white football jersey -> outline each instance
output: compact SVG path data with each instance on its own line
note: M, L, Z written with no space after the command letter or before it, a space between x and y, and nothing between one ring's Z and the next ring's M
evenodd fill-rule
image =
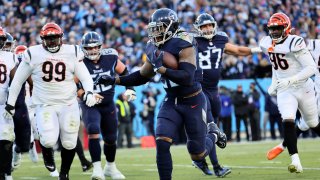
M23 60L31 66L32 70L31 77L33 81L32 100L32 104L36 105L39 104L55 105L62 104L71 104L76 101L76 85L74 81L74 77L75 69L77 63L83 63L84 54L83 53L79 46L63 44L58 52L54 53L51 53L44 49L42 45L31 46L28 50L24 52L23 56Z
M7 99L8 94L8 90L10 78L10 74L11 70L15 67L14 57L13 53L4 51L0 51L0 105L4 105Z
M307 48L303 38L299 36L295 35L288 35L288 36L283 42L279 44L275 44L273 48L272 47L272 40L270 36L266 36L261 40L259 45L262 50L264 53L269 55L269 58L275 72L276 78L280 79L283 78L288 78L293 76L302 71L304 63L303 61L299 61L296 57L295 54L300 51Z
M318 71L317 72L315 75L315 80L316 90L318 94L320 91L320 39L310 39L309 38L307 47L314 59L317 66Z

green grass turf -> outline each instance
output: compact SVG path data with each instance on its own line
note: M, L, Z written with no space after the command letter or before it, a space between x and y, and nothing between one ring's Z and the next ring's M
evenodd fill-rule
M305 180L310 179L320 179L320 157L319 153L320 145L320 139L299 139L298 144L300 157L304 170L302 174L292 174L288 172L287 167L291 160L286 150L277 158L271 161L266 160L266 151L281 141L265 141L254 143L231 143L223 150L217 148L219 160L220 164L232 168L232 173L225 177L227 179L256 180L267 179L269 180L274 179L301 179ZM155 149L145 149L136 148L132 149L119 149L117 152L116 162L119 170L125 175L128 180L154 180L159 179L156 166ZM197 169L192 166L190 158L185 145L172 146L171 150L174 164L173 168L173 180L187 180L210 179L217 178L214 176L205 176ZM45 180L58 179L49 176L48 172L43 165L41 155L39 155L41 161L35 164L30 161L27 154L23 156L22 163L18 170L13 172L13 177L15 180L26 179L38 179ZM70 174L70 180L86 180L90 179L91 171L83 173L79 161L76 155ZM59 167L60 164L60 153L56 153L56 162ZM85 156L89 157L88 151ZM210 162L207 157L207 162ZM104 165L104 159L102 164ZM112 179L108 177L107 179Z

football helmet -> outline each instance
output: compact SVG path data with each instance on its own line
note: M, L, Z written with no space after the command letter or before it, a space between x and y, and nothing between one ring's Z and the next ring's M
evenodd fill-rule
M5 31L0 25L0 50L1 48L1 51L4 46L7 38L6 35Z
M14 50L14 54L16 55L18 60L19 60L20 63L22 59L22 55L27 48L26 46L22 45L18 45Z
M6 34L6 38L7 38L3 47L2 50L10 52L12 52L14 48L15 44L15 40L11 34L7 32L4 34Z
M291 30L291 22L289 18L286 14L282 13L274 13L270 18L268 22L267 27L269 31L269 34L272 39L275 43L279 43L289 35Z
M98 60L101 54L102 44L102 39L98 33L93 31L92 31L83 35L81 42L81 47L84 53L85 57L91 60Z
M179 20L177 15L173 10L166 8L162 8L157 10L151 15L148 25L147 29L148 33L148 37L151 39L156 46L162 45L176 34L179 27Z
M40 32L40 37L42 40L42 44L44 48L48 51L52 53L58 52L62 44L62 42L63 32L59 25L58 25L55 23L46 23L42 28Z
M206 13L201 13L197 18L194 24L195 29L197 30L200 35L201 36L207 39L210 39L216 35L217 31L217 23L214 18L210 15ZM212 24L212 28L207 29L207 28L202 30L201 27L202 26L206 25L208 24Z

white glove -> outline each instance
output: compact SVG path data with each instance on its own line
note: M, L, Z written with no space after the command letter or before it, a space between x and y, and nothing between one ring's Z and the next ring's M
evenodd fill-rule
M278 79L277 82L276 88L278 89L282 89L286 88L291 85L295 83L297 80L294 78L284 78L282 79Z
M135 91L131 89L127 89L124 93L124 94L127 98L127 100L128 102L132 101L136 99L136 92Z
M261 53L262 51L260 47L254 47L250 49L252 54L257 53Z
M85 93L83 99L88 107L90 107L94 106L97 102L97 100L92 92L88 91L86 92Z
M277 94L277 90L274 84L271 84L268 89L268 94L271 96L276 96Z

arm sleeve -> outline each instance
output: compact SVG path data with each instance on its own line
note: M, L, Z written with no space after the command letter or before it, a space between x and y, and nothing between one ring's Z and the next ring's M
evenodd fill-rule
M120 75L121 76L129 75L129 72L126 67L124 70ZM126 89L130 89L134 90L133 86L126 86Z
M21 89L23 84L28 78L31 74L32 73L32 69L29 63L22 61L19 66L11 83L9 90L9 94L7 104L14 106L15 106L16 101Z
M89 92L87 91L93 92L93 81L89 72L82 60L81 60L77 62L75 68L75 74L76 76L80 81L84 90L87 92Z
M302 71L301 71L293 77L296 81L304 80L310 77L316 73L317 71L317 67L310 52L305 48L299 51L294 53L295 55L295 56L302 65L304 67Z
M119 85L128 86L137 86L142 85L148 82L149 80L150 82L150 78L145 77L140 74L140 71L137 71L135 72L125 76L120 76L119 78L120 82L118 83Z
M179 70L168 69L168 67L166 70L164 74L169 79L175 83L185 86L189 86L193 84L195 71L196 71L196 67L193 65L189 63L185 62L180 62L179 65Z

